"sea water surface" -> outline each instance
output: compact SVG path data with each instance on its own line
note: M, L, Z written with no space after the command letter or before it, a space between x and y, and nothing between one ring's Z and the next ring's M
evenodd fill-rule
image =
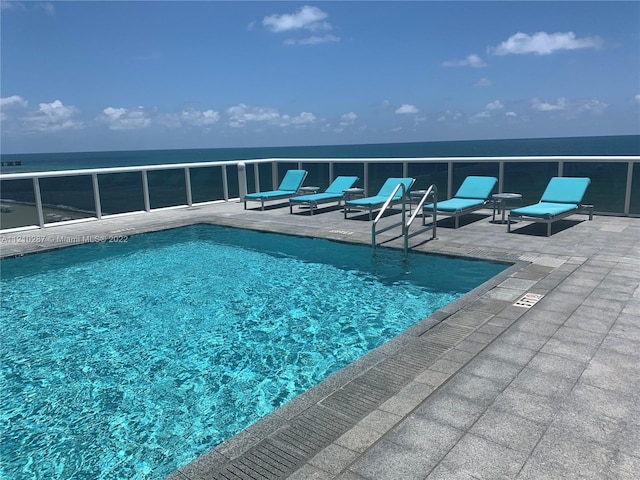
M225 161L270 158L386 158L452 157L563 155L640 155L640 136L635 135L619 136L539 138L426 142L373 144L283 147L229 148L87 152L32 154L0 154L3 163L2 172L7 173L52 170L63 170L164 164Z

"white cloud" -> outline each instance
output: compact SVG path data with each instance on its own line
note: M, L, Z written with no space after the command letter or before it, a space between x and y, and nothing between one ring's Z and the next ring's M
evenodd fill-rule
M469 119L471 122L480 120L486 118L490 117L490 116L489 112L485 111L482 111L470 117L470 119Z
M640 93L638 94L636 94L634 98L635 98L636 102L640 104Z
M503 109L504 107L502 103L498 100L495 100L495 101L488 103L485 107L486 110L496 110Z
M586 113L601 114L609 105L596 99L579 99L570 101L563 97L562 97L553 102L544 102L537 98L532 99L531 104L531 108L536 111L545 112L564 112L570 118L580 114Z
M108 107L103 110L103 114L96 119L105 123L106 123L111 130L133 130L145 128L151 124L151 120L141 106L136 109L132 109Z
M589 112L593 113L598 114L602 113L609 105L596 99L588 99L586 100L581 100L574 102L573 106L576 113Z
M292 117L286 114L281 116L280 126L284 126L293 125L299 127L314 123L316 121L316 117L313 113L307 112L302 112L301 114L296 116Z
M0 98L0 121L6 121L11 117L7 114L7 110L15 110L21 108L25 108L28 106L28 102L20 96L15 95L7 97Z
M561 97L554 103L544 102L537 98L532 99L531 104L532 109L538 111L554 111L565 110L568 105L567 99Z
M83 123L72 118L79 113L78 109L73 106L66 106L58 99L51 103L40 103L38 112L34 112L25 118L25 122L28 129L45 132L51 132L74 128L83 128Z
M351 112L341 115L340 120L340 125L342 126L346 126L351 125L357 120L358 116L354 112Z
M0 3L0 10L13 11L18 11L18 10L22 11L26 10L26 8L25 4L21 2L17 2L6 0L1 0Z
M492 85L492 81L484 77L480 79L474 84L474 87L487 87Z
M309 45L313 45L327 43L332 43L339 42L340 38L334 35L328 34L322 36L313 36L291 43L291 40L284 42L288 44Z
M475 68L486 67L487 65L478 55L474 54L470 54L464 60L459 60L445 61L442 65L446 67L471 67Z
M404 104L395 110L396 115L397 114L409 114L418 113L419 110L413 105L408 104Z
M180 115L180 120L184 123L188 125L195 126L207 126L212 125L216 123L220 120L220 113L210 109L205 111L194 110L190 109L188 110L183 110Z
M227 109L227 114L229 115L230 125L236 127L243 127L248 122L262 122L277 121L280 119L280 115L276 109L265 107L252 107L244 104L240 104Z
M518 116L515 112L511 111L505 113L505 116L510 118L514 118Z
M269 30L276 33L304 29L312 31L329 30L332 28L330 24L324 21L329 15L317 7L309 6L303 6L297 10L294 14L271 15L264 18L262 24Z
M8 107L17 106L26 107L29 103L21 97L16 95L7 97L0 98L0 108L4 109Z
M539 55L546 55L565 50L572 50L588 48L600 48L602 44L602 40L598 37L591 37L577 38L573 32L547 34L546 32L538 32L530 36L522 32L518 32L496 47L490 47L488 50L490 54L501 56L511 54L527 54L531 53Z

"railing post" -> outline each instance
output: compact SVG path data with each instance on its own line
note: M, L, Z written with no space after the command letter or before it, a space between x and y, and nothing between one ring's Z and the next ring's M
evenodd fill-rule
M237 164L238 172L238 180L239 192L240 202L243 202L247 192L246 166L245 162L240 162Z
M334 162L329 162L329 185L334 179Z
M146 169L141 171L143 185L143 189L144 207L146 212L150 212L151 207L150 206L150 197L149 192L148 177Z
M254 170L254 186L255 192L260 192L259 168L259 163L255 163L253 164Z
M499 165L499 170L498 189L498 193L503 193L504 187L504 168L505 162L500 160Z
M563 177L564 171L564 163L561 159L558 163L558 177Z
M44 228L44 217L41 196L41 194L38 177L33 177L33 183L34 193L38 218L38 223L40 228Z
M623 212L625 216L629 216L630 214L631 197L633 174L633 161L628 162L627 174L625 195L624 208L624 212Z
M95 211L97 219L100 220L102 217L101 205L99 187L98 176L94 173L92 176L92 182L94 198Z
M276 190L278 186L279 183L278 178L278 166L277 162L272 162L272 190Z
M187 199L187 205L191 207L193 205L192 196L191 186L190 171L189 167L185 167L184 171L185 175L185 183Z
M368 197L369 189L369 170L368 166L369 166L368 162L364 162L363 165L364 174L363 172L364 181L363 179L364 185L364 195Z
M448 162L448 169L447 190L447 199L452 198L453 192L453 162Z
M227 170L226 165L222 165L222 173L223 193L223 197L225 201L228 201L229 199L228 183ZM243 167L243 173L245 176L245 183L244 181L245 189L245 194L246 192L246 173Z

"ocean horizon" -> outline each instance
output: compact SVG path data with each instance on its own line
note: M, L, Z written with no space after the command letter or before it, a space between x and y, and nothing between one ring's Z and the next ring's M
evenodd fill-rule
M479 157L569 155L581 156L588 155L640 155L640 135L621 135L617 136L594 136L482 140L436 141L397 143L264 147L239 147L111 151L44 153L0 154L2 164L1 173L9 173L118 167L166 164L227 161L272 158L410 158L433 157Z

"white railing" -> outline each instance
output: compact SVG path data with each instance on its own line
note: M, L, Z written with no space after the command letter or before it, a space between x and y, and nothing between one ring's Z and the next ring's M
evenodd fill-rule
M403 177L412 177L410 170L415 164L447 164L447 179L446 198L453 196L454 166L468 163L489 164L497 164L498 192L503 193L505 186L505 166L510 164L537 163L557 163L557 171L553 175L564 176L566 164L570 163L587 164L591 163L616 164L626 164L626 175L622 178L616 179L618 186L610 185L609 188L619 188L624 184L624 204L622 211L604 212L628 216L636 216L639 212L631 212L632 194L636 202L640 192L640 184L634 184L634 171L636 179L640 178L640 156L532 156L527 157L515 156L509 157L367 158L276 158L236 161L206 162L69 170L0 174L0 182L30 179L33 184L33 205L37 211L37 226L41 228L45 227L44 208L40 183L40 179L67 177L90 176L92 185L94 210L89 218L98 219L103 218L100 176L117 173L140 173L142 182L143 210L149 212L153 210L150 198L148 172L159 171L184 170L186 198L184 205L190 206L194 204L192 192L191 173L199 168L218 167L222 169L221 183L222 197L218 201L230 201L238 198L230 198L229 169L237 170L239 197L248 192L246 167L253 166L254 191L260 191L260 164L271 164L271 180L272 188L276 188L279 182L278 164L294 164L300 169L305 164L328 164L328 183L333 179L335 166L344 163L359 164L363 171L363 181L366 196L372 180L377 181L381 179L370 179L370 165L382 164L391 165L401 165ZM309 179L314 183L322 179ZM23 228L33 228L32 224ZM598 204L595 213L604 213L598 211Z

